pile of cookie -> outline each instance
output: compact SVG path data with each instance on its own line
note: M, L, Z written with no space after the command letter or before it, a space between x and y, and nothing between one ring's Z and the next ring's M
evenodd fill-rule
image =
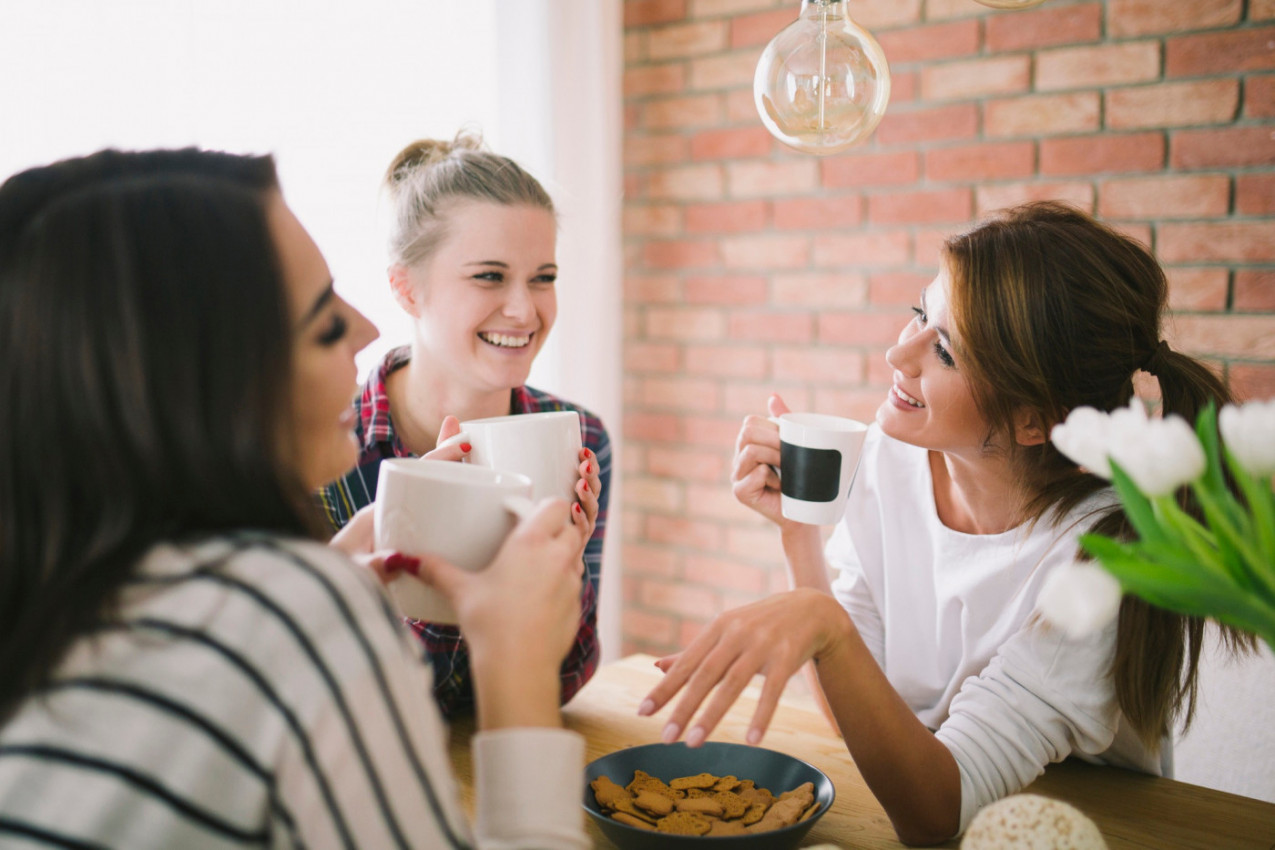
M675 778L667 782L636 769L632 781L623 787L605 775L590 782L599 807L617 821L632 826L671 834L697 836L726 836L765 832L789 826L812 816L821 805L815 801L813 783L807 782L776 797L770 790L756 787L754 780L741 780L733 776L718 776L708 773Z

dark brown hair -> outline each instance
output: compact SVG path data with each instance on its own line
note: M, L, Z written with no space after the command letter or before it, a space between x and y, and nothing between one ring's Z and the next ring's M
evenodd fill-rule
M108 151L19 173L0 186L0 398L0 593L0 721L43 684L73 641L109 621L120 588L152 545L244 527L311 536L310 498L275 436L287 432L291 341L285 290L267 218L267 203L278 187L272 159L184 150L131 153Z
M1133 377L1141 368L1159 380L1163 412L1181 415L1192 424L1208 403L1224 404L1232 399L1224 384L1204 364L1169 348L1160 335L1169 292L1165 274L1147 249L1132 239L1061 203L1041 202L1016 207L947 242L944 254L951 280L951 309L962 368L977 404L1008 451L1029 495L1028 518L1061 518L1108 483L1080 469L1049 442L1027 447L1014 443L1015 421L1027 411L1046 435L1076 407L1089 406L1108 411L1127 404L1134 396ZM1113 673L1119 706L1144 742L1155 745L1180 715L1188 724L1193 710L1204 621L1174 614L1127 595L1122 603ZM1133 534L1122 511L1115 509L1097 519L1093 532L1127 538ZM1231 646L1251 645L1250 639L1224 628Z

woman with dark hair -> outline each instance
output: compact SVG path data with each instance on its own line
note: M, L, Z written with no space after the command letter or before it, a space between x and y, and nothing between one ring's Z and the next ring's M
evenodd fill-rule
M106 152L20 173L0 187L0 498L0 844L11 840L81 847L343 846L348 847L587 847L576 797L584 743L559 727L556 672L575 632L582 536L562 502L545 503L515 530L488 570L473 575L433 559L395 561L438 587L455 604L473 649L480 732L473 744L478 780L479 835L471 836L447 762L446 732L428 697L430 675L396 622L376 581L329 545L311 493L353 465L357 453L348 401L357 381L354 355L377 335L370 323L336 294L323 256L282 200L271 159L188 151Z
M1051 429L1079 405L1111 410L1130 403L1139 369L1158 377L1164 409L1193 421L1205 404L1230 399L1223 384L1203 365L1169 348L1159 335L1168 292L1164 274L1145 248L1077 211L1055 203L1022 206L947 241L940 273L920 296L915 317L886 355L894 382L869 431L843 518L824 547L819 529L782 518L777 475L781 451L776 427L764 417L749 416L741 429L732 477L736 498L779 526L793 590L722 615L680 654L659 662L667 675L639 710L650 714L685 689L665 731L665 739L701 743L755 673L767 678L748 737L760 741L785 682L813 658L817 689L860 771L906 843L938 843L963 830L980 806L1025 787L1050 763L1074 755L1156 774L1170 766L1167 737L1176 718L1190 716L1203 624L1126 597L1118 621L1100 633L1077 639L1034 616L1037 595L1050 573L1078 558L1077 538L1084 532L1131 533L1107 483L1068 460L1048 440ZM1250 643L1228 629L1233 646ZM787 410L772 396L770 414Z

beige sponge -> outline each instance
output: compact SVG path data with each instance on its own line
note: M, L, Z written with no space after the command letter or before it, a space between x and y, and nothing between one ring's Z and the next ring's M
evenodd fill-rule
M1107 850L1107 846L1095 823L1075 807L1063 802L1034 794L1015 794L984 807L972 820L960 845L961 850Z

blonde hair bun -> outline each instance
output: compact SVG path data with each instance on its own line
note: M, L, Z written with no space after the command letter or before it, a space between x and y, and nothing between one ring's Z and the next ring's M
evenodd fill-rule
M483 141L480 133L461 130L452 140L422 139L411 142L396 154L386 172L384 179L387 186L393 187L409 179L420 170L427 169L452 157L456 151L483 151Z

